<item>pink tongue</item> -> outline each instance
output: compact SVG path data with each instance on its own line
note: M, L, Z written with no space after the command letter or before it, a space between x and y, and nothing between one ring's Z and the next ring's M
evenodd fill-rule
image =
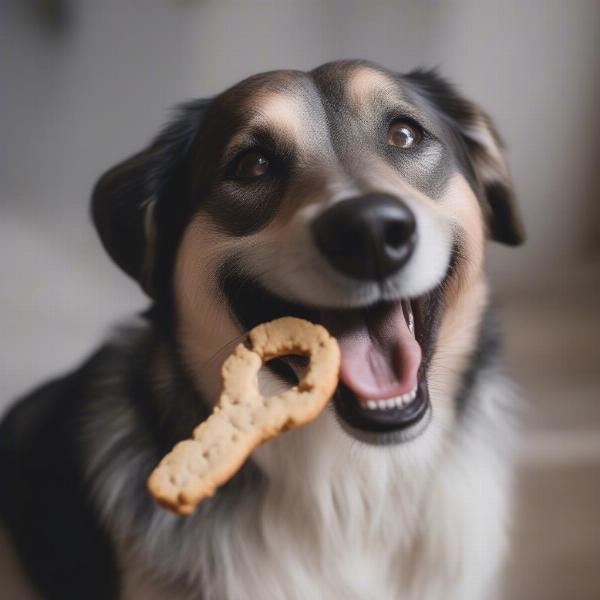
M356 395L361 401L384 399L402 395L413 390L417 383L417 374L421 359L421 348L409 329L400 302L396 307L383 313L351 311L345 312L323 311L323 324L338 340L341 351L341 361L340 378Z

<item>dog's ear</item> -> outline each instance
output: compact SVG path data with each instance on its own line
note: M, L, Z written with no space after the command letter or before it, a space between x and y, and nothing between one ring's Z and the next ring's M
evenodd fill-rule
M456 137L459 152L467 164L475 184L482 196L484 213L486 213L490 236L494 240L509 245L519 245L525 240L525 232L515 200L511 178L504 154L504 146L489 116L478 106L458 93L454 87L433 70L416 70L404 77L436 111L451 129Z
M210 100L197 100L181 106L178 110L175 117L154 139L148 147L110 169L97 181L92 194L91 209L93 221L103 245L111 257L125 272L138 281L145 291L152 296L152 284L157 227L155 206L160 202L164 202L167 195L177 195L173 185L181 185L181 174L195 139Z

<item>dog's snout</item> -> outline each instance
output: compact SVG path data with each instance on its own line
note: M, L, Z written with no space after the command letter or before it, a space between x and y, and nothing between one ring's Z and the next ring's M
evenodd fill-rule
M399 270L409 259L414 249L417 237L415 216L409 207L399 198L382 194L371 194L338 202L315 219L312 226L317 245L326 258L338 271L355 278L362 279L381 280Z

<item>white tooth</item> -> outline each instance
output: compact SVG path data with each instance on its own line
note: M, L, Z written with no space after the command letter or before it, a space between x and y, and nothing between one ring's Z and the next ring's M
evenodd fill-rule
M377 402L373 400L369 400L367 403L367 408L371 410L375 410L377 407Z
M410 395L411 399L411 400L415 398L417 394L418 390L418 388L416 385L415 387L412 391Z
M401 408L403 403L402 398L402 396L400 396L395 398L395 405L397 408Z
M406 315L408 327L410 332L414 335L414 317L411 304L410 305L410 301L406 301Z
M379 400L378 402L377 400L377 405L378 409L383 410L385 410L387 407L387 401L385 400Z
M387 408L390 409L394 408L395 404L395 399L393 398L391 398L387 400Z
M411 401L411 394L410 392L406 392L402 397L403 406L407 406Z

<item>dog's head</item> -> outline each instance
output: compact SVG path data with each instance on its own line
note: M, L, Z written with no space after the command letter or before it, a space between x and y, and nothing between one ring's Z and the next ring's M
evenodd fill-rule
M355 437L374 443L405 441L426 428L433 406L440 419L452 419L461 379L475 344L486 295L482 272L485 237L514 246L524 239L500 140L486 114L433 72L417 71L403 76L360 61L329 63L311 72L279 71L250 77L213 99L184 104L171 124L158 135L148 148L104 174L93 195L93 215L103 243L115 261L141 284L154 300L158 324L168 333L198 389L208 398L218 398L220 363L249 327L279 316L292 315L323 323L339 340L342 353L341 380L334 404L341 427ZM292 363L283 362L273 369L281 375Z

